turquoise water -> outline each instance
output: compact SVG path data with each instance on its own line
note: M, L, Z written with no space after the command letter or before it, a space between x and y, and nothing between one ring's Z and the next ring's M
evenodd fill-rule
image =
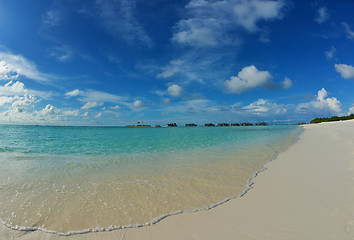
M108 155L171 151L186 150L214 146L252 141L258 138L271 137L278 137L277 135L287 134L289 130L294 129L294 126L287 126L251 127L247 128L237 127L193 127L163 128L137 128L115 127L52 127L30 126L0 126L0 152L14 152L30 154L51 154L64 155L68 154L79 155Z
M62 233L92 229L141 224L151 221L159 216L179 210L187 210L201 208L238 194L246 188L247 179L251 178L254 172L261 169L261 165L275 157L278 152L283 150L295 141L300 128L293 126L215 127L141 128L107 127L56 127L34 126L8 126L2 125L0 131L0 217L5 224L12 227L40 228Z

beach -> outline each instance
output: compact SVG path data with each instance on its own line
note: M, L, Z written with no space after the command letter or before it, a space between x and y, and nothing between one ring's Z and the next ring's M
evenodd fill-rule
M254 183L249 191L241 197L236 198L212 209L193 213L184 213L170 216L151 226L68 236L60 236L40 231L18 231L10 229L4 225L0 225L0 239L247 239L269 239L273 240L296 239L322 240L327 239L346 240L354 238L354 120L349 121L325 123L304 126L304 130L296 143L292 145L285 151L280 153L275 160L266 164L266 170L261 172L252 180Z

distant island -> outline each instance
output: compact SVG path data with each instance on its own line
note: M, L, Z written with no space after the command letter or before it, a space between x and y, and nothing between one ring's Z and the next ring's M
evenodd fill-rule
M310 121L311 124L316 123L326 122L339 121L349 120L354 119L354 114L350 114L349 116L343 116L339 117L337 116L333 116L329 118L316 118Z
M139 122L138 121L136 125L128 125L125 127L151 127L151 125L142 124Z
M144 125L138 124L140 125L128 125L125 127L151 127L151 125Z

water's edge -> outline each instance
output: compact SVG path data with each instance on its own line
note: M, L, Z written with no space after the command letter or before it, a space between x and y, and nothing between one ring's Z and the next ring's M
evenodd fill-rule
M235 196L230 196L219 202L210 204L210 205L198 208L182 210L178 210L170 213L167 213L155 218L152 220L143 224L137 224L117 226L102 227L92 228L76 231L60 232L39 227L29 227L13 226L5 222L0 218L2 224L12 230L29 232L36 231L40 231L61 236L68 236L80 234L84 234L98 232L107 232L115 230L125 229L130 228L137 228L149 226L153 225L158 223L167 217L184 213L193 212L197 212L212 209L225 203L229 201L243 196L249 191L253 188L254 183L253 181L259 174L267 169L266 165L271 162L277 159L279 152L273 149L275 153L275 157L271 159L260 165L260 170L257 170L246 182L246 188L242 192ZM298 142L300 138L300 135L304 132L305 128L299 125L299 129L296 134L294 142L282 150L281 152L284 152L290 147Z

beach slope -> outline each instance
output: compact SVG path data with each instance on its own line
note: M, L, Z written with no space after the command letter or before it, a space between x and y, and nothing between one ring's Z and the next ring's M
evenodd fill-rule
M0 239L146 239L234 239L251 240L255 239L270 240L324 240L328 239L345 240L354 239L354 121L325 123L305 126L298 142L293 145L286 151L279 154L276 160L266 164L267 170L259 174L254 180L253 188L242 197L234 199L211 210L194 213L185 213L169 217L154 225L149 227L130 229L63 237L38 231L30 232L13 231L2 225L0 227Z

